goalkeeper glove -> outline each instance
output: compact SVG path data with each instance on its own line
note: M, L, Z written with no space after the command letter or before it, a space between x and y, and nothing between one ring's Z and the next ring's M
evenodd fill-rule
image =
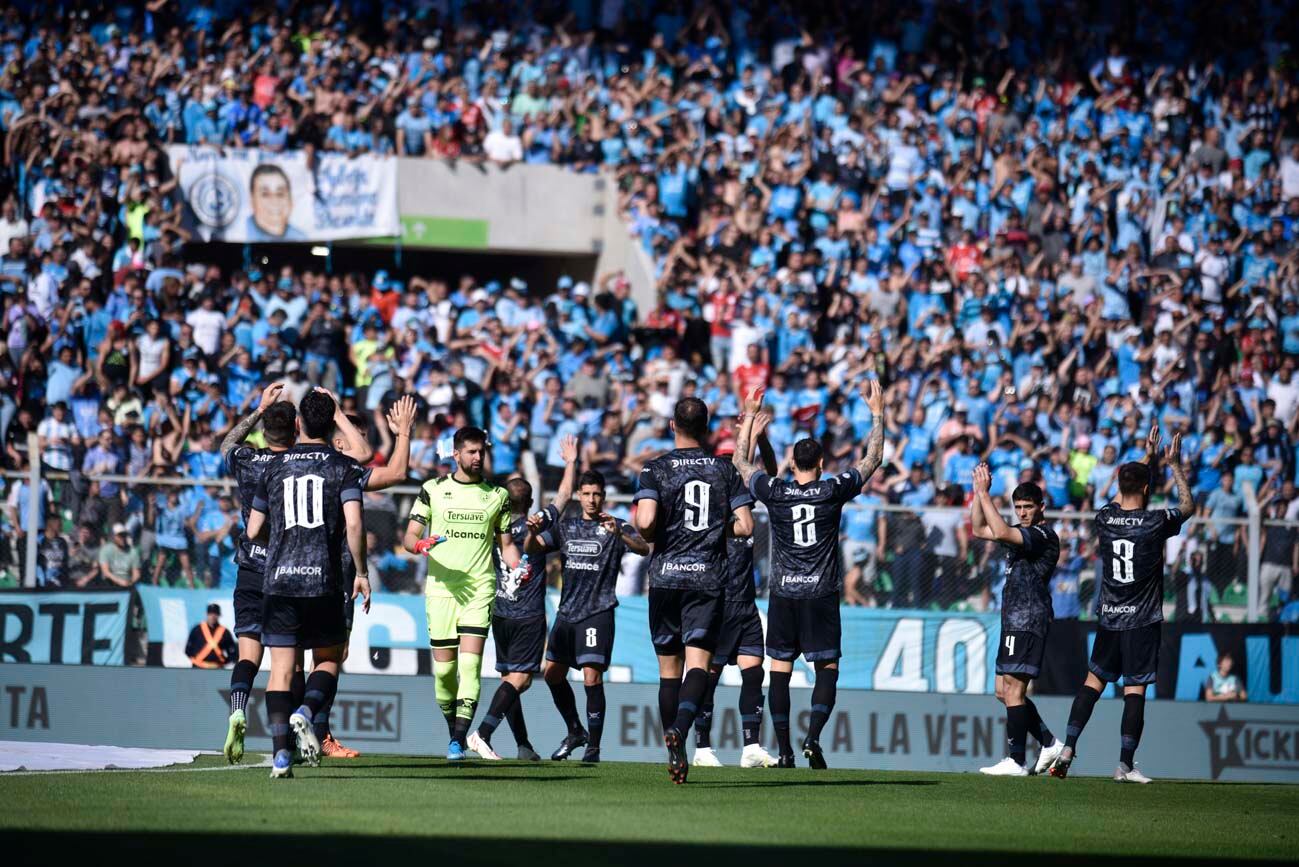
M441 535L432 535L417 542L415 546L415 553L428 556L433 547L446 540L446 537Z

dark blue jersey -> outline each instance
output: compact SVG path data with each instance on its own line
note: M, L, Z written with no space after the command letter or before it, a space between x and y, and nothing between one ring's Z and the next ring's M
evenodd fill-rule
M1111 630L1128 630L1163 621L1162 603L1165 564L1164 557L1166 540L1179 533L1185 518L1178 509L1138 510L1126 511L1111 502L1097 513L1095 523L1103 575L1099 597L1100 607L1099 626Z
M493 555L496 572L496 585L494 615L502 617L516 619L530 619L545 616L545 594L547 558L546 553L527 555L529 570L526 582L511 576L511 570L506 569L501 562L498 552L494 548ZM521 552L528 533L526 515L518 515L511 520L509 532ZM552 505L543 510L548 526L558 519L558 513Z
M556 612L557 619L573 623L617 607L616 586L622 559L628 549L620 534L611 534L598 522L579 517L556 522L543 534L542 539L548 549L559 552L563 569L563 580L560 602ZM634 532L627 524L618 522L622 533Z
M1055 570L1059 552L1059 539L1054 530L1044 524L1026 527L1022 526L1011 528L1018 532L1022 540L1020 545L1002 543L1006 553L1004 569L1005 582L1002 594L1002 632L1026 632L1045 637L1053 618L1053 611L1050 582Z
M842 589L841 555L839 537L843 507L860 493L864 480L855 467L841 474L802 485L759 472L750 477L750 489L756 498L767 506L771 532L771 594L787 598L816 598L840 593Z
M343 551L347 546L343 503L362 500L362 470L355 461L324 445L305 444L278 454L265 470L253 500L253 508L267 515L269 534L263 591L267 596L318 597L342 593L345 575Z
M755 605L754 558L754 540L751 536L742 538L728 537L727 545L726 582L724 588L726 606L747 607Z
M635 501L653 500L658 503L656 537L650 541L655 545L648 569L650 588L720 590L725 582L726 536L735 510L751 504L752 500L731 461L710 455L698 447L674 450L646 464L640 475Z
M240 569L257 576L240 574L241 585L252 580L252 586L260 591L262 582L261 576L265 568L266 549L248 539L245 531L257 488L268 465L280 453L266 449L256 449L240 444L227 455L227 467L229 474L235 481L241 509L242 524L236 538L235 561Z

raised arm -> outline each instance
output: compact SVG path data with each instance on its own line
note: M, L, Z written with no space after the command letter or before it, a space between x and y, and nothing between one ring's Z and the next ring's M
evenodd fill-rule
M737 435L735 451L732 456L732 461L746 487L759 469L752 461L753 434L755 417L761 408L764 391L763 387L754 387L745 397L743 403L743 418Z
M564 473L554 499L551 504L559 515L563 514L570 502L576 485L577 470L579 454L578 439L572 435L566 435L561 442L561 456L565 465Z
M1138 462L1143 463L1149 466L1153 466L1161 443L1161 437L1157 420L1152 426L1146 439L1146 453Z
M866 399L868 407L872 414L872 427L869 435L866 454L855 467L862 476L864 491L871 477L881 464L882 459L884 431L887 425L884 412L884 400L879 381L873 379L869 381Z
M987 464L979 464L975 469L973 475L974 498L980 510L979 514L980 520L974 527L974 533L977 537L993 541L1022 546L1023 538L1019 531L1007 524L992 500L990 493L991 472ZM972 509L972 525L975 516Z
M779 474L778 462L773 447L768 438L766 432L773 419L772 413L764 409L755 415L753 435L756 440L757 449L762 462L763 469L773 478Z
M257 408L238 422L227 434L223 440L220 449L223 460L228 460L229 455L251 432L256 426L265 410L278 400L284 386L283 382L274 382L267 386L263 391Z
M387 415L387 422L392 433L395 437L395 443L391 457L385 466L373 470L365 487L367 491L374 491L389 487L406 479L409 468L412 429L417 410L414 398L409 395L403 395L390 409Z
M1184 520L1192 516L1194 512L1194 502L1185 467L1181 458L1181 433L1177 432L1173 436L1165 455L1166 461L1171 470L1178 493L1178 508Z
M334 445L340 452L352 458L363 465L369 463L374 457L374 451L365 437L355 426L341 408L341 404L331 392L321 387L315 387L315 391L330 395L334 400L335 409L334 420L336 428L336 435Z

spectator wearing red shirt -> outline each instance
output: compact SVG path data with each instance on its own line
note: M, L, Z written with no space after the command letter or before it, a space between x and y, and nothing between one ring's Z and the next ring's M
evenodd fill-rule
M730 324L734 320L738 303L738 294L734 292L728 280L724 279L717 291L708 296L704 308L704 317L709 322L710 332L710 351L714 366L722 367L729 361L731 347L731 329Z
M763 358L763 349L757 344L750 344L747 349L747 356L746 363L738 367L734 372L734 381L737 395L745 395L757 387L766 387L770 379L771 369L769 364Z
M381 269L375 273L372 283L372 290L370 298L371 306L377 311L385 326L390 323L400 301L400 294L392 289L387 271Z

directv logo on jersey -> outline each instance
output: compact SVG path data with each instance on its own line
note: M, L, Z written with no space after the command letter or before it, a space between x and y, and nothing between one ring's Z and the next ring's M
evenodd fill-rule
M1144 517L1131 517L1109 516L1105 520L1105 524L1113 526L1142 526L1144 523Z
M456 523L480 523L486 519L485 513L481 511L461 510L448 510L445 514L448 521Z
M788 495L796 497L808 497L817 496L823 493L819 484L811 488L804 489L796 488L792 488L787 491Z
M682 564L669 562L664 564L662 568L664 572L702 572L707 571L707 564L702 563Z
M713 458L694 458L692 459L671 459L670 463L673 468L687 466L713 465L717 461Z
M598 556L602 548L598 543L586 541L568 541L565 546L565 554L571 556Z

